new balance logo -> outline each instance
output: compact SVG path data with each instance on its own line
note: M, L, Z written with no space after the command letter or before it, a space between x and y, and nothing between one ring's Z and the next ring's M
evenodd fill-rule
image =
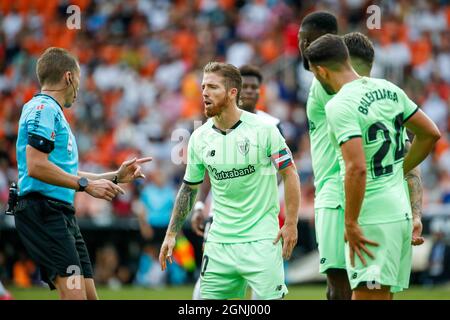
M308 119L309 127L309 131L312 132L316 129L316 127L313 121L309 120Z

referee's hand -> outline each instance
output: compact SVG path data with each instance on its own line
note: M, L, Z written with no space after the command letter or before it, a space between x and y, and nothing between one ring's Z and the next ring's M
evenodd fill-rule
M152 161L152 157L145 157L140 159L134 158L128 161L124 161L120 167L117 172L118 180L118 182L123 183L127 183L131 182L136 179L141 178L145 178L145 175L142 173L140 164L144 164L144 163Z
M100 179L98 180L91 180L85 190L87 193L96 198L103 199L108 201L112 201L112 199L116 197L118 193L124 194L125 192L121 187L115 184L111 181L104 179Z

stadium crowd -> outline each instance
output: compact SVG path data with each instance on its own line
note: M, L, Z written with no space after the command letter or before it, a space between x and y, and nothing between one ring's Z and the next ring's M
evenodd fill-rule
M35 71L36 59L48 46L66 47L79 58L81 69L81 86L75 107L64 111L78 140L81 170L103 172L117 167L123 160L136 156L151 155L155 161L146 166L147 180L129 188L127 193L110 203L79 193L76 198L77 215L104 225L116 218L135 218L140 204L146 205L145 199L152 197L146 186L155 184L154 194L172 194L177 188L184 172L181 149L186 147L188 133L194 130L194 120L204 120L200 84L203 66L209 61L220 60L239 66L250 63L261 67L265 77L260 101L258 107L281 119L281 127L295 158L302 182L301 220L307 225L313 225L313 182L305 105L312 74L303 69L298 51L297 34L301 19L309 12L321 9L335 13L339 17L340 35L352 31L361 31L369 36L376 48L373 76L386 78L400 86L438 125L443 134L432 155L422 166L424 188L424 215L450 211L450 0L381 1L349 0L296 1L292 0L173 0L128 0L124 1L78 0L18 0L0 2L0 206L5 207L7 200L9 183L17 179L15 148L18 121L23 103L39 91ZM377 4L381 9L381 29L367 29L367 6ZM81 17L80 29L69 29L66 23L71 14L65 11L72 4L80 7ZM109 246L92 261L105 266L117 264L114 249ZM157 227L168 224L170 210L164 210ZM118 272L117 280L129 281L126 272ZM100 270L98 278L106 277L107 270Z

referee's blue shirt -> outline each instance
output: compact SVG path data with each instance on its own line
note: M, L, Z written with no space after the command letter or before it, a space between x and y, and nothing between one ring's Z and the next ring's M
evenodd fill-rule
M38 192L46 196L73 204L74 198L75 190L45 183L29 176L28 172L26 154L26 147L28 144L41 151L49 154L48 160L53 163L64 171L73 175L77 175L78 169L78 152L75 138L63 113L62 108L55 99L45 94L37 94L29 101L23 107L19 123L18 136L16 147L19 179L18 183L19 189L19 195L23 196L31 192Z

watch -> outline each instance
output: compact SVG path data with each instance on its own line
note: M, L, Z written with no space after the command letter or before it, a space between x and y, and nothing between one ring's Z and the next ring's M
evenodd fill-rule
M88 179L84 177L81 177L78 181L79 188L78 191L83 192L88 185L89 183Z

